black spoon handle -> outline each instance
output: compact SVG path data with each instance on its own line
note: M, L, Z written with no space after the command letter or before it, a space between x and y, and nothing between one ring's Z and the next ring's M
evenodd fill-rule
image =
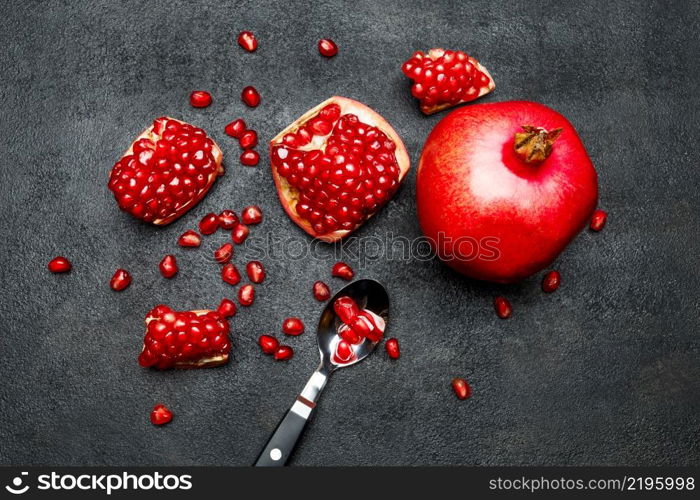
M300 395L297 398L291 409L286 413L276 428L254 465L272 467L285 465L292 453L308 421L315 406L313 402Z

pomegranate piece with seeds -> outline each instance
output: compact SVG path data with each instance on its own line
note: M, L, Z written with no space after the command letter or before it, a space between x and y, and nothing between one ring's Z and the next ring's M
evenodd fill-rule
M261 262L257 261L249 261L246 266L246 270L248 277L252 283L259 284L263 282L266 276L265 270Z
M229 337L229 323L219 312L205 310L185 311L175 311L164 305L159 305L149 312L146 318L146 330L142 351L138 358L139 364L144 367L153 367L158 369L177 368L197 368L221 365L228 361L231 345Z
M172 420L173 416L172 412L164 405L160 404L156 404L150 414L150 420L153 425L163 425L168 423Z
M276 352L279 346L279 341L275 337L268 335L263 335L259 336L258 343L264 354L272 354Z
M303 333L305 329L304 325L301 319L296 317L289 317L284 320L282 327L282 332L288 335L293 336L297 336Z
M454 378L451 383L453 390L459 400L465 400L469 398L472 394L472 390L470 386L467 381L461 378Z
M280 361L285 361L291 359L293 356L293 350L290 346L282 345L277 348L273 355L274 359Z
M512 313L512 307L508 299L502 296L497 296L494 300L494 307L497 315L502 319L507 319L511 317Z
M542 290L546 293L551 293L558 289L561 283L561 277L559 272L555 270L552 270L545 275L542 282Z
M159 269L163 277L168 278L172 278L178 273L179 269L175 256L171 255L166 255L159 264Z
M239 224L232 230L232 240L237 244L242 244L247 238L249 234L249 228L244 224Z
M240 159L241 163L246 166L256 166L259 162L260 157L259 153L254 150L250 149L245 151L241 154Z
M590 226L589 226L591 230L597 232L601 231L604 227L607 219L607 213L602 210L598 209L594 211L591 219Z
M461 51L446 50L439 48L434 48L425 53L417 50L402 66L403 73L413 81L411 91L412 95L420 101L420 109L424 114L429 115L458 104L474 100L494 90L495 84L489 72L474 58Z
M324 282L320 281L316 281L313 285L313 294L316 300L323 302L329 299L331 294L330 289Z
M345 280L351 280L354 276L354 272L352 268L347 264L343 262L337 262L332 268L331 272L332 276L341 278Z
M239 219L235 212L231 210L224 210L218 215L219 221L219 225L222 229L227 230L232 230L239 223Z
M386 340L385 347L388 356L392 359L399 359L400 355L400 350L398 340L394 338L391 338Z
M263 215L261 209L257 206L248 206L243 209L241 213L241 219L244 224L249 225L259 224L262 220Z
M233 245L230 243L225 243L215 251L214 256L215 260L220 263L225 263L229 262L233 254Z
M72 265L70 261L64 257L60 256L57 256L48 263L48 268L50 272L55 273L64 273L68 272L72 269Z
M238 44L245 50L249 52L254 52L258 46L258 42L254 34L250 31L243 31L238 34L237 40Z
M110 281L110 286L113 290L117 291L121 291L125 289L131 284L132 278L130 274L125 270L120 268L116 270Z
M328 242L336 241L352 233L392 198L410 167L410 161L403 142L387 121L370 108L354 100L336 96L329 99L304 114L269 142L273 178L283 207L291 219L308 234Z
M224 130L226 134L234 138L240 138L241 136L247 129L246 122L242 119L236 119L225 126Z
M221 272L222 280L227 283L233 286L237 285L241 281L241 277L239 272L235 265L231 263L227 263L222 267Z
M247 284L243 286L238 290L238 301L241 306L247 307L252 305L254 301L255 297L255 289L252 284Z
M236 315L237 309L235 303L231 300L225 297L220 303L217 309L217 311L222 317L226 318L231 317Z
M223 154L217 145L203 130L192 125L169 117L163 117L155 120L150 127L140 134L111 170L108 186L113 193L120 208L138 219L158 225L165 225L177 219L203 198L218 177L225 172L222 164Z
M249 107L257 107L259 104L261 99L260 95L257 90L257 89L252 86L247 86L242 90L241 97L242 101Z
M258 145L258 141L257 132L253 130L245 130L239 138L239 144L242 149L247 150L251 149Z
M190 105L196 108L204 108L209 106L212 102L212 97L210 93L206 91L199 90L191 92L189 99L190 99Z
M338 52L338 46L333 40L329 39L320 39L318 42L318 50L321 55L329 58L335 56Z
M201 236L193 230L188 230L180 236L178 240L178 245L185 247L199 247L201 244Z

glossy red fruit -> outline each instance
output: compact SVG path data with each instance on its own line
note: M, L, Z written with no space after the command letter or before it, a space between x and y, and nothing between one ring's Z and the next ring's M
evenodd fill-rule
M494 307L497 315L502 319L507 319L511 317L512 313L512 307L508 299L502 296L497 296L494 300Z
M248 277L252 283L259 284L263 282L266 276L265 270L261 262L257 261L249 261L246 266L246 270Z
M259 345L264 354L272 354L276 352L279 346L279 341L275 337L268 335L261 335L258 340Z
M282 332L288 335L293 336L297 336L301 334L305 331L304 325L301 319L296 317L289 317L284 320L282 326Z
M336 96L327 100L304 114L270 141L270 156L273 176L282 206L293 221L310 235L328 242L336 241L350 234L376 213L393 197L410 167L410 161L403 142L386 120L365 105L353 100Z
M242 135L247 129L246 122L242 119L236 119L225 126L224 130L226 134L232 137L237 139L241 137Z
M385 349L388 355L392 359L399 359L400 355L400 350L398 340L394 338L388 338L385 344Z
M321 55L325 57L331 57L335 56L338 52L338 46L333 40L329 39L320 39L318 42L318 50Z
M70 261L64 257L60 256L57 256L48 263L48 268L50 272L55 273L64 273L68 272L72 269L72 265Z
M254 52L258 46L258 42L254 34L250 31L243 31L239 33L237 40L238 44L245 50L249 52Z
M313 294L316 300L323 302L329 299L331 294L328 285L321 281L316 281L313 285Z
M252 284L248 284L241 287L238 292L238 300L240 305L247 307L252 305L254 301L255 297L255 289Z
M257 206L248 206L243 209L241 213L241 219L244 224L249 225L259 224L262 220L263 215L261 209Z
M560 285L561 281L561 277L559 271L553 270L547 273L544 277L542 283L542 290L546 293L551 293L558 289Z
M411 91L412 95L420 101L420 108L423 113L428 115L464 102L472 101L494 90L495 84L488 71L474 58L461 51L453 51L437 48L429 50L427 54L421 51L415 52L412 57L402 65L402 72L413 81Z
M168 278L172 278L178 273L179 269L175 256L169 254L164 257L159 264L159 270L163 277Z
M586 224L597 202L597 175L581 141L572 125L560 113L540 104L522 101L472 105L454 110L441 120L429 135L423 150L417 175L416 193L418 218L424 234L433 242L437 255L454 269L472 278L503 283L517 282L547 267Z
M239 138L239 144L242 149L247 150L251 149L258 145L258 141L257 132L253 130L247 130L243 132Z
M110 286L113 290L117 291L121 291L125 289L131 284L132 278L130 274L125 270L120 268L116 270L110 281Z
M281 345L274 353L274 359L280 361L284 361L288 360L292 358L294 353L292 348L285 345Z
M339 341L334 352L333 361L339 364L347 363L354 360L355 356L355 353L351 343L343 339Z
M341 278L345 280L351 280L354 276L354 272L352 268L347 264L343 262L337 262L332 268L331 272L332 276Z
M233 254L233 245L230 243L225 243L214 252L214 257L217 262L221 263L225 263L229 262Z
M241 98L244 103L250 107L257 107L259 104L261 99L260 95L256 89L252 86L246 86L243 90L241 94Z
M220 303L217 309L217 311L222 317L226 318L234 316L237 312L237 308L235 303L231 300L225 297Z
M143 348L138 360L141 366L160 369L175 368L197 368L221 365L228 361L231 345L229 337L229 322L217 312L204 310L186 311L175 311L164 305L159 305L149 312L146 318L146 329Z
M336 299L333 305L335 313L342 322L347 324L351 324L359 313L360 311L358 306L354 299L348 296L341 296Z
M601 231L605 225L607 218L607 213L602 210L595 210L591 218L590 225L590 230L597 232Z
M360 336L354 331L352 329L348 324L342 323L338 329L338 335L343 339L348 342L352 344L358 344L362 342L364 338Z
M385 327L385 323L383 318L366 309L360 312L352 327L355 328L361 319L366 325L368 330L365 335L367 339L373 342L379 342L383 337Z
M163 425L168 423L172 420L173 416L172 412L164 405L160 404L156 404L150 414L150 420L153 425Z
M108 185L121 209L144 221L159 225L168 224L185 213L204 197L219 175L223 175L222 152L213 140L201 129L173 118L163 117L155 120L153 125L140 134L112 169Z
M237 244L242 244L247 238L249 234L249 228L244 224L239 224L232 230L232 240Z
M240 159L241 163L246 166L256 166L259 162L260 156L258 152L254 150L246 150L241 154Z
M226 230L230 230L234 229L239 222L239 219L235 212L231 210L224 210L218 215L219 221L219 225L222 229Z
M219 219L217 215L213 213L208 213L203 217L199 223L199 229L201 234L205 235L209 235L215 233L219 226Z
M470 386L467 381L461 378L454 378L451 383L453 390L459 400L465 400L469 398L472 394L472 390Z
M222 280L227 283L233 286L237 285L241 280L240 274L235 265L231 263L227 263L222 267L221 272Z
M190 97L189 96L191 106L197 108L201 108L208 107L212 102L212 95L208 92L199 90L191 92Z
M178 240L178 245L185 247L199 247L201 244L201 236L193 230L188 230L180 236Z

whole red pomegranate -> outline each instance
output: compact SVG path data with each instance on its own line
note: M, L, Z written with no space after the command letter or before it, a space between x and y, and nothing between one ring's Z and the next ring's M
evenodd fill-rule
M417 174L417 208L419 221L424 234L431 239L438 256L454 269L472 278L504 283L519 281L550 264L588 221L597 203L597 173L575 129L561 114L541 104L522 100L469 106L452 111L432 130L424 146Z

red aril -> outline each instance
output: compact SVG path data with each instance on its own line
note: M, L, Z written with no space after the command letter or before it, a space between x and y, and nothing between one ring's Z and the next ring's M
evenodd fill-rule
M173 416L172 412L164 405L160 404L156 404L150 414L150 420L153 425L163 425L168 423L172 420Z
M237 244L242 244L247 238L249 234L249 228L244 224L239 224L232 230L232 240Z
M237 308L234 302L228 298L224 298L220 303L217 309L217 311L222 317L226 318L230 317L235 316L236 312L237 312Z
M231 210L224 210L218 215L219 221L219 225L222 229L227 230L232 230L239 223L239 219L235 212Z
M303 333L305 329L304 325L301 319L294 317L289 317L284 320L282 326L282 332L288 335L293 336L297 336Z
M242 149L247 150L251 149L258 145L258 141L257 132L253 130L247 130L243 132L239 138L239 144Z
M497 296L494 300L494 308L499 318L503 319L507 319L511 317L512 313L512 307L508 299L502 296Z
M259 153L254 150L250 149L245 151L241 154L240 159L241 163L246 166L256 166L259 162L260 157Z
M137 218L158 225L165 225L175 220L191 208L204 197L219 175L223 175L222 152L212 139L201 129L182 121L167 117L155 119L153 125L140 134L112 169L108 186L113 193L120 208Z
M196 108L201 108L208 107L212 102L212 97L210 93L206 91L197 90L190 93L190 105Z
M175 311L164 305L159 305L149 312L146 318L146 329L143 348L138 360L141 366L160 369L175 368L197 368L221 365L228 361L231 344L229 338L229 323L217 312L204 310L186 311Z
M398 340L394 338L391 338L386 340L385 347L388 356L392 359L399 359L400 355L400 350Z
M248 284L241 287L238 292L238 298L239 304L246 307L252 305L254 301L255 297L255 290L252 284Z
M467 381L461 378L454 378L451 383L453 390L459 400L464 400L470 397L473 391Z
M219 226L219 219L217 215L213 213L208 213L203 217L199 223L199 229L201 234L205 235L209 235L215 233Z
M591 218L590 225L590 229L596 232L601 231L605 225L607 218L607 214L605 211L597 209L599 210L595 210Z
M335 313L342 322L349 325L353 322L360 311L356 302L350 296L341 296L336 299L333 305Z
M318 42L318 50L321 55L325 57L331 57L335 56L338 52L338 46L333 40L329 39L320 39Z
M351 343L343 339L339 341L334 352L333 361L339 364L343 364L352 361L356 358L354 350Z
M117 291L121 291L127 288L130 284L132 280L131 275L125 270L120 268L116 270L110 281L110 286L113 290Z
M383 318L373 313L372 311L365 309L360 312L357 317L353 326L356 327L360 320L364 322L368 330L366 334L365 333L366 338L372 342L379 342L383 337L385 327L385 323Z
M159 270L163 277L168 278L172 278L177 274L179 269L175 256L171 255L166 255L159 264Z
M336 96L325 101L304 114L269 142L272 173L283 208L294 222L310 235L328 242L336 241L353 232L392 198L410 167L410 161L403 142L384 118L363 104L353 100Z
M71 271L72 265L70 261L64 257L60 256L57 256L48 263L48 268L50 272L55 273L65 273Z
M221 272L222 280L227 283L233 286L237 285L241 280L240 274L235 265L231 263L227 263L222 267Z
M256 89L252 86L247 86L242 90L241 97L242 101L249 107L257 107L261 101L260 95Z
M214 256L215 260L220 263L225 263L229 262L233 254L233 245L230 243L225 243L215 251Z
M237 40L238 44L245 50L249 52L254 52L258 46L258 42L254 34L250 31L243 31L239 33Z
M180 236L178 240L178 244L183 247L199 247L201 244L201 236L193 230L188 230Z
M338 329L338 335L343 339L348 342L352 344L357 344L361 343L364 339L351 329L349 325L342 323Z
M261 335L258 340L259 345L264 354L272 354L276 352L279 346L279 341L275 337L268 335Z
M313 285L313 294L316 300L323 302L329 299L331 294L328 285L321 281L316 281Z
M352 268L347 264L343 262L337 262L332 268L331 272L332 276L340 278L346 280L351 281L354 276L354 272Z
M239 139L242 135L247 129L246 122L242 119L236 119L225 126L224 130L226 134L234 138Z
M265 270L261 262L257 261L249 261L246 266L246 270L248 277L252 283L259 284L263 282L266 276Z
M241 219L244 224L249 225L259 224L262 220L263 215L261 209L257 206L248 206L243 209L241 213Z
M558 289L560 285L561 281L561 277L559 271L553 270L547 273L544 277L542 283L542 290L546 293L551 293Z
M429 115L458 104L474 100L494 90L495 84L488 71L474 58L461 51L453 51L437 48L429 50L427 54L421 51L415 52L412 57L402 65L402 72L413 81L411 91L412 95L420 101L420 108L423 113Z
M293 350L291 347L284 345L278 347L273 356L275 360L282 361L290 360L293 356Z

